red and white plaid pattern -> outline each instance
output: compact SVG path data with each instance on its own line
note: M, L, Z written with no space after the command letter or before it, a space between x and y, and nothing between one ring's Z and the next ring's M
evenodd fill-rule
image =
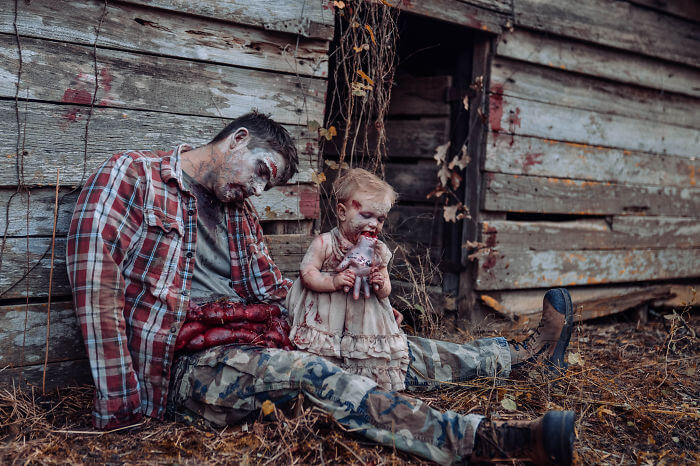
M179 155L184 145L172 151L132 151L114 155L89 178L79 197L69 230L67 248L67 263L76 311L84 338L96 389L93 419L95 427L108 429L138 421L143 415L162 418L166 408L170 371L173 361L176 337L185 319L194 267L196 236L196 200L183 186ZM291 285L291 281L283 279L265 244L257 215L249 202L229 205L226 210L231 261L231 287L246 303L283 301Z

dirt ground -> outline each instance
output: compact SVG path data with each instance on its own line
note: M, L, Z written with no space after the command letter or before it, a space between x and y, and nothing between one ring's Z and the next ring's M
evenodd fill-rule
M421 398L437 408L467 413L480 413L503 419L531 419L551 409L571 409L577 413L576 428L575 463L583 464L700 464L700 379L696 373L700 354L700 314L685 309L651 314L647 323L642 325L631 312L576 326L568 357L571 364L566 375L550 381L542 368L516 372L509 381L479 380L421 394ZM216 431L200 427L151 420L131 429L104 434L94 432L90 426L91 388L65 388L44 398L28 390L0 391L0 464L276 464L426 464L419 458L371 444L355 434L346 432L325 414L310 408L279 411L267 418Z

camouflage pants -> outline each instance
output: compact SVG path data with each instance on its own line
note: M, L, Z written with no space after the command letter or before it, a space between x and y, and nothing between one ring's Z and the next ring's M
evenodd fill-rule
M265 400L281 405L295 399L300 392L309 400L329 413L342 425L376 442L415 454L440 463L450 463L468 458L472 450L475 432L482 416L470 414L462 415L451 411L441 412L431 408L421 401L398 393L379 390L372 379L347 373L327 359L304 352L241 346L221 346L178 358L173 370L169 402L169 412L179 418L194 414L217 426L233 424L258 411ZM406 380L407 391L435 388L444 382L462 381L476 377L507 377L510 369L510 356L506 341L501 338L485 339L462 345L409 336L411 361Z

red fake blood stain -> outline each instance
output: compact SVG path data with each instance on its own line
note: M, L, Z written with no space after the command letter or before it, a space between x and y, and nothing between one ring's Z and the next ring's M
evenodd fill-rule
M351 202L353 208L357 210L361 210L362 208L361 204L356 200L353 199Z
M496 254L492 254L487 257L482 266L482 268L486 269L487 270L492 268L496 265L497 259Z
M501 122L503 111L503 86L499 84L494 84L491 89L491 94L489 100L489 119L491 130L495 132L502 131Z
M542 164L541 157L545 154L541 153L526 153L524 157L522 166L525 173L528 173L530 167L537 164Z
M278 168L276 164L272 161L270 161L270 166L272 173L272 177L273 179L277 179Z
M496 228L492 227L488 227L484 232L486 239L485 243L487 247L491 248L496 246L497 244L497 232Z

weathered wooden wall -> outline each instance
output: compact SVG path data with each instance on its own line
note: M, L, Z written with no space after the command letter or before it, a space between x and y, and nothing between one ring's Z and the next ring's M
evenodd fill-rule
M549 286L567 286L587 307L589 317L616 311L658 297L659 293L640 293L632 284L700 277L700 189L696 184L700 160L700 5L691 1L667 2L636 0L610 2L603 0L435 0L400 3L402 10L493 34L484 71L488 100L472 99L473 127L482 127L469 137L472 160L478 160L479 170L468 179L479 185L475 192L468 191L465 203L471 206L478 233L465 221L464 239L480 239L485 245L475 268L466 257L475 250L465 250L461 283L463 304L471 307L470 295L480 297L482 303L507 315L531 314L542 305L536 298ZM476 70L482 57L475 54L474 65ZM620 300L623 295L636 299Z
M690 6L686 15L652 9L640 2L609 2L594 0L571 2L513 0L513 32L506 31L498 38L491 62L487 138L482 162L481 239L485 244L474 286L485 304L511 315L528 315L542 304L529 296L541 296L544 287L568 286L589 317L616 311L653 299L655 295L624 284L665 281L700 276L700 188L696 184L700 166L700 25ZM620 296L634 297L626 302Z
M393 2L403 10L480 31L492 38L475 45L474 74L484 73L488 99L473 99L470 128L483 124L483 136L469 134L471 158L479 163L464 204L480 203L472 211L486 249L464 288L477 293L484 304L525 323L538 307L544 287L570 285L576 302L585 303L584 316L595 316L667 297L673 288L666 285L640 286L640 282L698 277L700 271L698 217L698 150L700 123L700 11L693 1L430 0ZM70 303L63 258L64 238L76 193L69 194L98 163L117 151L136 148L168 148L179 142L204 143L230 119L255 107L283 123L298 140L301 170L289 185L272 190L256 201L274 256L286 274L293 273L308 244L312 221L318 214L318 193L311 174L318 167L316 137L305 129L309 120L323 121L329 39L333 36L333 11L327 0L292 0L270 3L245 0L141 0L79 1L19 0L15 29L14 4L6 1L0 10L0 233L6 232L0 262L0 385L21 376L34 383L41 381L45 351L50 244L56 169L61 168L61 202L58 219L47 385L90 379ZM432 245L443 235L435 229L437 211L420 202L435 180L430 158L436 146L446 142L445 108L422 89L397 88L390 130L390 150L402 163L387 169L389 180L398 187L407 205L395 208L388 225L406 225L411 241ZM30 190L14 196L20 183ZM97 81L96 105L90 110ZM416 167L404 170L411 158Z
M231 119L255 108L285 125L297 141L300 158L299 172L288 184L269 191L253 201L262 218L273 256L286 274L293 277L309 242L313 220L318 217L318 191L311 174L318 169L317 138L306 129L309 120L323 121L327 77L328 45L333 33L333 13L320 1L290 0L275 3L234 0L180 1L138 0L114 1L82 1L18 0L16 16L13 1L0 6L0 220L0 235L4 235L0 264L0 385L23 375L30 382L41 381L45 349L56 170L60 168L60 196L53 281L48 386L72 380L88 381L82 343L70 305L70 292L65 269L65 236L77 193L72 190L107 157L122 150L150 148L167 149L183 142L204 144ZM27 188L17 194L19 184ZM98 85L91 111L96 80Z

